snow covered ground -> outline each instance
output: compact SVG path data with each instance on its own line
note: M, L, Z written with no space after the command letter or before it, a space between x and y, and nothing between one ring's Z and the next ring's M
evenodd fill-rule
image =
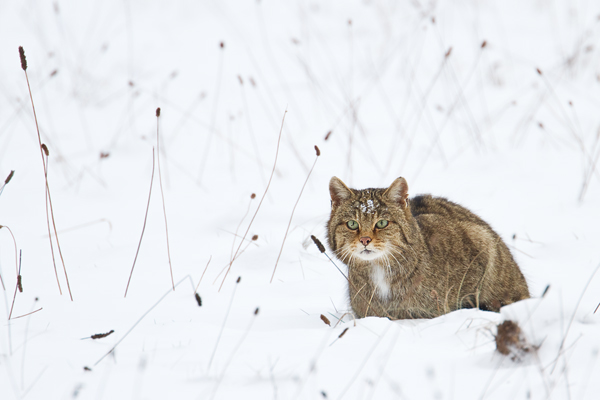
M600 276L592 277L600 262L600 47L600 3L591 0L521 1L197 1L7 1L0 3L0 177L16 172L0 199L0 244L0 271L5 287L0 303L0 399L388 399L596 399L600 390L599 342L600 332ZM328 180L335 175L354 187L383 187L404 175L413 194L428 193L447 197L482 215L507 242L528 280L533 298L504 308L500 314L464 309L432 320L391 321L381 318L353 319L350 315L344 278L310 240L312 234L324 241L329 208ZM70 300L62 264L56 254L61 293L56 281L47 231L43 167L25 77L19 63L18 46L24 46L42 140L50 150L48 178L62 253L74 301ZM496 324L509 319L518 322L533 350L510 358L495 351ZM170 238L167 246L158 168L156 164L146 227L126 298L124 294L143 226L157 141L156 107L162 108L159 123L161 175ZM272 283L271 279L294 207L315 158L314 144L322 151L297 205ZM22 250L21 274L24 291L16 294L12 318L8 320L16 283L15 245ZM285 114L275 174L253 224L248 228L266 189L275 159L279 132ZM225 280L223 272L239 247L239 254ZM170 290L169 249L176 291ZM90 335L113 331L109 337L93 340ZM194 297L197 284L202 307Z

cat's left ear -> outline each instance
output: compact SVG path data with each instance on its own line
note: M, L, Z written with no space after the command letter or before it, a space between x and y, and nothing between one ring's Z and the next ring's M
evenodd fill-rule
M329 186L332 204L332 208L339 206L343 202L349 199L353 193L351 189L350 189L338 178L334 176L331 178Z
M400 205L401 207L406 208L408 203L407 204L408 194L408 185L406 181L402 176L396 179L384 193L384 196L393 202Z

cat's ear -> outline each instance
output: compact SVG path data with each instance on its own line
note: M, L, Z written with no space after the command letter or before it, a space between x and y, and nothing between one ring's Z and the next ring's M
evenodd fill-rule
M330 179L329 187L331 198L332 204L332 208L339 206L342 202L350 198L353 193L351 189L350 189L338 178L334 176Z
M405 179L401 177L396 179L384 193L384 196L388 198L388 199L404 208L407 207L408 191L408 185Z

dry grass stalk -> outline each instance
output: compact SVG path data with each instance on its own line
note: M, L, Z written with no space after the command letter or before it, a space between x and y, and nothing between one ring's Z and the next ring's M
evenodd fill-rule
M160 108L156 108L157 126L157 156L156 154L158 168L159 182L161 194L162 203L165 225L166 237L167 251L169 263L170 273L172 284L173 290L175 290L175 286L174 282L172 265L171 261L169 239L168 226L167 219L166 208L164 196L161 173L160 154L160 149L159 126L159 120L161 112Z
M237 257L241 247L243 243L262 204L272 181L273 176L276 168L279 150L281 139L282 132L285 120L285 117L287 113L287 109L286 109L283 116L278 138L274 162L271 174L268 181L267 185L255 212L239 245L231 261L219 288L219 292L223 285L225 280L231 269L233 262Z
M209 258L209 259L198 283L195 289L195 292L197 292L203 277L205 277L204 276L211 261L212 257L212 254Z
M229 305L218 336L211 356L209 362L207 369L207 372L210 371L211 366L223 333L226 322L231 309L237 288L237 287L241 280L241 276L237 278Z
M126 288L125 292L124 297L126 297L131 279L133 272L137 259L141 245L144 233L146 226L152 190L154 173L155 167L155 161L154 148L153 151L153 158L151 180L148 198L146 210L144 220L143 226L140 238L136 252L132 267Z
M272 283L281 255L283 251L284 246L291 224L295 210L299 202L304 189L317 162L320 156L320 149L316 145L314 146L316 153L316 157L314 162L309 172L303 185L297 200L293 208L288 225L286 229L280 250L275 265L271 278L270 283Z
M56 227L50 191L48 183L48 172L47 159L44 158L44 154L49 155L48 148L41 141L41 137L31 90L27 72L27 63L23 47L19 46L19 51L21 66L25 74L29 95L31 101L38 139L43 164L45 181L46 201L46 212L49 237L55 272L56 277L59 288L59 292L62 294L56 268L56 264L54 256L54 252L52 240L50 236L50 218L51 216L57 246L60 258L62 263L66 281L71 301L73 300L65 264L59 241ZM49 205L50 216L48 212L48 207Z
M158 301L147 310L133 325L117 342L114 346L99 359L94 365L95 366L97 365L105 358L110 354L113 353L116 348L135 328L147 315L163 301L165 297L167 297L171 293L173 289L169 288ZM184 280L189 279L191 283L191 278L188 274L177 283L176 282L175 287L179 286Z
M19 264L17 272L17 281L10 310L8 320L12 319L11 318L15 302L17 293L17 291L23 292L21 272L21 257L19 257Z

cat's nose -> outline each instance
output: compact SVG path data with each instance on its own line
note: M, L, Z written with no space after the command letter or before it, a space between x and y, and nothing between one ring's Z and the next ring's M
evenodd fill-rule
M362 237L359 239L361 243L365 246L366 246L373 240L369 237Z

